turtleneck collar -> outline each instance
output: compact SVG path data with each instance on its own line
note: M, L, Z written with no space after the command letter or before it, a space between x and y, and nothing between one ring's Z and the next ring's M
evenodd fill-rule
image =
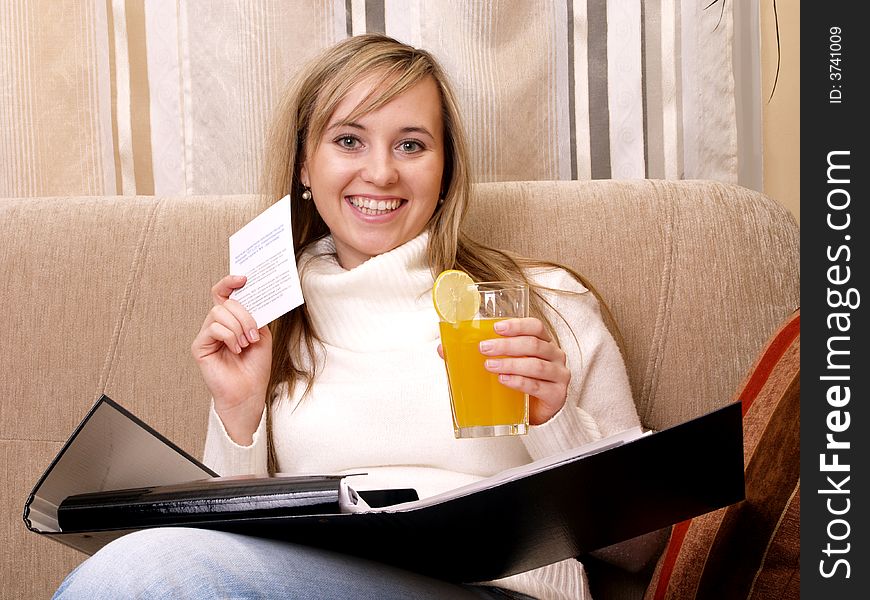
M317 335L327 344L354 351L386 351L406 348L438 338L438 318L432 304L431 291L434 279L425 258L429 234L425 231L415 238L389 252L373 257L351 270L346 270L338 263L331 235L318 241L303 252L299 260L300 279L308 313Z

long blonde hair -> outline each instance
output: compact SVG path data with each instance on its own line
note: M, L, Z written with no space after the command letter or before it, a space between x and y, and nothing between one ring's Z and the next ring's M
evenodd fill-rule
M329 48L307 65L297 77L279 105L267 148L263 193L270 203L290 194L291 200L293 239L297 257L309 246L330 233L313 202L302 200L301 170L306 159L316 148L336 107L356 83L367 77L378 77L369 95L363 99L346 119L352 121L384 105L428 76L434 80L440 93L444 131L445 165L442 180L442 199L427 225L430 232L427 253L428 260L433 276L448 268L468 272L477 281L512 280L530 284L530 314L542 320L555 340L555 331L542 310L547 303L536 286L527 279L524 269L536 266L562 266L515 256L476 242L463 233L461 226L471 201L471 179L468 147L457 101L445 73L431 54L379 34L366 34L349 38ZM306 309L303 305L272 323L273 357L266 402L269 473L274 473L277 467L272 431L271 410L278 386L286 384L291 392L299 382L306 384L303 396L309 392L315 377L317 340ZM593 289L580 275L567 269L588 288Z

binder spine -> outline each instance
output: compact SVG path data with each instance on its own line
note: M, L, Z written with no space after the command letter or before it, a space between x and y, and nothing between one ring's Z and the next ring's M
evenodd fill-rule
M342 512L339 479L320 489L288 490L262 494L238 492L234 495L222 497L195 496L172 499L149 499L147 490L133 496L108 492L101 494L85 494L65 499L58 508L58 525L62 532L79 532L177 525L192 525L218 521L300 515L335 514Z

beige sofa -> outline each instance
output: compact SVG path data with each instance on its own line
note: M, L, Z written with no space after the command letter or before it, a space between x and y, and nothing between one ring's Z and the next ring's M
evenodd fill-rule
M95 399L104 391L194 455L200 456L205 434L207 396L188 348L209 306L209 288L227 269L226 237L257 213L258 201L253 196L211 196L207 197L150 197L34 198L0 200L0 313L4 318L0 358L0 444L2 460L3 554L0 592L3 598L46 598L84 555L25 530L20 514L32 485ZM799 305L799 230L793 218L779 205L757 193L735 186L703 181L482 183L466 227L481 240L529 255L567 263L587 275L605 296L624 334L627 362L638 409L646 426L661 429L728 403L771 331ZM601 596L636 597L649 573L618 578Z

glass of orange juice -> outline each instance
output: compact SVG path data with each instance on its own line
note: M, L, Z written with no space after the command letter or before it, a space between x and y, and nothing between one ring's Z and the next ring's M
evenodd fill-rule
M528 394L507 387L498 381L498 375L484 369L485 356L479 351L479 342L500 337L493 329L495 323L504 319L528 316L528 287L522 283L498 281L496 282L468 283L447 295L448 310L441 311L440 334L448 377L455 434L456 438L468 438L525 434L528 430ZM450 302L460 307L451 311Z

